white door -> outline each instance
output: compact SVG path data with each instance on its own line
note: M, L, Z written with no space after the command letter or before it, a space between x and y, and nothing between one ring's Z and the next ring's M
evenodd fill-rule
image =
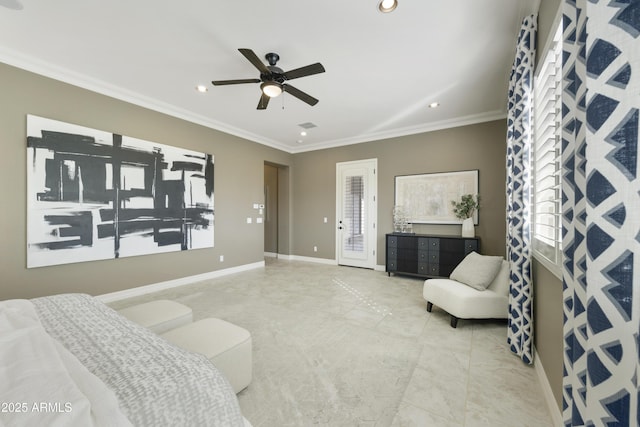
M377 242L376 233L377 211L377 158L359 161L336 163L336 196L336 222L337 226L336 245L336 251L338 264L358 267L375 268L376 264L376 248Z

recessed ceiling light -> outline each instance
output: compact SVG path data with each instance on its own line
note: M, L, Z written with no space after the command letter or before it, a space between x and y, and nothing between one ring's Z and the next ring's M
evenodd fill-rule
M397 8L398 2L397 0L381 0L378 7L380 12L387 13L391 12Z
M300 134L302 136L306 136L307 134L307 132L305 131L301 131Z
M429 104L429 108L437 108L440 104L437 102L433 102Z
M206 86L202 85L198 85L197 87L196 85L196 90L202 93L204 93L208 91L208 88Z

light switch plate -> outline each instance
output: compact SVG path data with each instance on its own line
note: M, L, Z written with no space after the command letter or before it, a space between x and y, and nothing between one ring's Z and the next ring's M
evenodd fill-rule
M247 224L251 224L252 222L252 218L250 217L248 217L246 221L247 221Z

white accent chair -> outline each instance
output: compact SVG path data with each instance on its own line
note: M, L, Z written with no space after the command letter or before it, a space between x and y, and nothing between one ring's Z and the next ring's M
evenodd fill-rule
M503 260L499 270L492 282L485 290L478 290L468 285L452 279L429 279L425 281L423 289L423 296L427 303L427 311L431 312L434 304L451 315L451 327L456 328L458 319L503 319L508 317L509 294L509 263Z

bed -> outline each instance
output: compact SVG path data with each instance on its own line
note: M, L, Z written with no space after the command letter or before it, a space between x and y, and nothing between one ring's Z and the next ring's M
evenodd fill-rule
M237 399L229 383L206 357L178 348L146 329L126 319L99 301L86 294L64 294L28 300L0 300L0 426L161 426L246 426L250 424L242 417Z

